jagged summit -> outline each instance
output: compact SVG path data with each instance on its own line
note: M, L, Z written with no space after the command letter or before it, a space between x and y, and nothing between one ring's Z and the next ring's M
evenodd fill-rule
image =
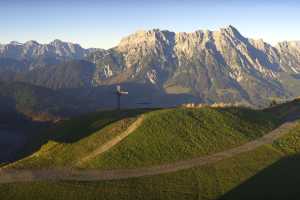
M53 58L57 57L67 59L83 59L91 52L96 50L94 49L86 49L82 48L79 44L70 43L68 42L64 42L58 39L56 39L48 44L41 44L36 41L32 40L22 43L17 42L13 41L6 45L1 45L0 52L0 57L6 57L20 60L25 59L29 60L42 57L53 57ZM14 47L19 48L14 50Z
M36 46L40 45L37 41L33 40L31 40L24 43L26 45L32 46Z
M224 29L232 32L238 32L238 33L240 32L236 29L238 28L236 28L232 25L228 25L220 29Z
M17 41L12 41L8 44L11 45L13 45L18 46L23 45L23 44Z
M295 63L294 67L290 67L290 62L281 55L280 49L276 48L261 40L251 39L244 37L234 26L230 25L218 30L200 30L193 32L180 32L176 33L171 31L155 29L144 31L138 31L122 39L118 46L114 48L114 52L110 55L110 62L107 57L102 61L103 56L97 60L98 65L103 67L103 75L96 82L100 84L111 78L104 75L109 68L111 77L119 78L123 80L149 83L164 88L167 92L192 91L202 98L221 101L241 101L239 99L243 99L248 102L257 101L257 96L282 96L286 95L285 90L282 85L282 81L280 73L285 72L298 73L300 70L300 64ZM120 63L111 61L121 55L122 60ZM294 51L291 47L284 51Z
M26 59L31 61L28 69L40 68L32 77L23 79L31 82L34 78L36 83L49 87L69 85L68 75L75 69L74 78L85 72L87 76L80 76L88 86L99 86L123 83L145 84L157 88L163 93L175 95L189 95L203 101L210 102L246 102L252 104L256 104L268 101L270 97L278 97L285 98L292 95L300 96L298 86L300 70L300 42L283 42L274 47L264 41L244 37L234 26L230 25L216 30L200 30L192 32L175 32L157 29L138 31L123 38L117 46L108 50L90 49L85 49L76 44L55 40L48 44L40 44L32 40L22 45L0 45L0 56L20 60ZM88 60L92 64L78 63L77 69L69 67L74 64L65 65L65 60ZM50 69L44 66L57 65ZM63 74L54 73L58 69ZM63 77L63 81L55 76ZM62 60L62 64L57 66Z
M300 48L300 41L294 40L296 41L287 41L279 42L278 45L279 46L291 47Z
M152 44L153 47L155 42L163 41L167 41L169 42L173 40L179 41L180 40L191 40L195 42L195 40L213 40L217 38L226 37L235 38L239 40L243 40L245 39L236 28L231 25L229 25L225 27L215 31L209 30L200 30L202 29L192 32L174 32L167 30L154 29L148 30L140 30L123 38L120 42L118 46L118 47L122 47L126 46L127 48L135 46L138 44L144 45L141 43L148 44ZM200 42L201 44L201 41L197 41Z
M63 41L58 39L54 39L53 41L48 44L56 45L66 43L64 42Z
M225 28L221 28L220 31L221 33L225 33L231 36L232 37L243 38L243 37L237 29L233 26L231 25L226 26Z

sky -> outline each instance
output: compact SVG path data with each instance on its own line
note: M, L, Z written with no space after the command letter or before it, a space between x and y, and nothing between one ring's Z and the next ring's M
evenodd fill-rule
M80 44L87 49L92 47L107 49L116 46L122 38L138 30L147 30L156 28L178 32L192 32L196 30L203 29L215 30L228 25L232 25L238 29L244 36L259 39L261 38L272 44L280 41L289 40L300 40L300 28L299 24L300 14L300 2L295 0L248 0L148 0L32 0L0 0L0 43L4 44L13 41L24 42L30 40L35 40L41 43L47 43L56 39Z

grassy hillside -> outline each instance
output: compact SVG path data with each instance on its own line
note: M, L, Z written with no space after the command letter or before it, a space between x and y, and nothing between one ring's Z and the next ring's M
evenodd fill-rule
M109 200L130 199L149 199L180 200L184 199L188 200L201 199L215 199L231 189L266 166L272 163L273 159L276 160L280 157L275 151L275 153L267 148L263 148L258 150L227 161L223 161L215 165L192 169L164 175L125 180L117 181L95 182L52 182L48 183L46 182L7 184L0 186L0 197L4 196L4 199L20 199L25 200L36 199L57 200L62 199L67 200L71 199L76 200L105 199ZM252 161L251 165L247 164Z
M87 105L90 105L87 102L76 98L78 95L68 95L63 92L57 91L43 87L37 86L22 82L0 82L0 111L17 112L39 121L44 121L71 116L80 113L86 112L90 109ZM82 105L86 105L84 109Z
M189 200L200 199L204 200L219 199L227 200L254 199L290 199L297 199L299 195L298 186L300 182L300 177L298 171L300 164L300 159L296 156L290 157L293 155L283 150L280 144L292 144L299 149L300 145L299 140L295 146L290 137L300 137L300 122L298 127L272 145L267 145L250 152L244 153L238 156L208 166L200 167L163 175L115 181L95 182L45 182L6 184L0 186L0 197L4 200L9 199L21 200L39 199L52 200L69 199L76 200L105 199L109 200L126 199L149 199L180 200L185 199Z
M299 98L292 100L292 101L280 104L266 109L265 112L270 113L274 115L283 120L292 120L296 118L300 118L300 99Z
M155 111L145 115L144 123L137 129L125 140L115 147L87 163L82 167L101 168L132 168L176 161L214 153L240 145L261 136L276 127L278 121L268 113L242 108L207 108L193 109L181 108Z
M63 166L87 168L117 168L146 166L186 159L217 152L240 145L265 134L277 126L277 120L269 114L264 112L241 108L210 108L195 109L179 108L152 111L144 114L144 120L142 124L124 140L108 151L86 162L79 164L81 159L90 154L102 145L127 129L136 119L139 114L145 112L141 110L133 110L121 113L113 112L104 112L71 120L64 123L55 129L50 131L51 136L37 152L30 156L11 165L10 167L20 168L37 167L56 167Z
M166 200L199 199L205 200L220 199L226 200L269 199L297 199L300 194L298 187L300 183L300 177L299 173L300 161L298 154L300 150L300 121L298 126L272 144L260 147L255 150L209 165L167 174L161 175L123 180L95 182L76 182L72 181L54 182L44 182L5 184L0 184L0 197L4 200L12 199L17 200L43 199L48 200L76 200L105 199L109 200L122 199L162 199ZM19 167L30 166L49 166L49 162L60 165L66 165L60 156L69 155L66 159L70 162L77 159L69 152L82 151L89 153L86 149L90 145L99 145L105 136L109 138L110 128L115 127L117 123L121 123L127 115L128 124L137 117L140 113L144 113L145 119L144 123L122 143L103 155L103 157L112 156L119 156L123 147L129 140L133 146L135 139L142 145L155 143L160 139L168 145L183 145L183 142L192 142L187 151L173 151L172 154L179 154L185 158L192 154L196 148L199 154L204 154L219 150L217 145L236 145L260 136L277 124L277 120L271 117L272 111L265 112L234 108L218 109L204 108L202 109L179 109L159 110L150 112L142 111L128 111L122 115L111 112L100 113L71 120L60 125L58 129L63 131L55 132L53 139L57 144L44 151L45 146L32 158L19 162ZM109 165L101 165L102 155L88 165L101 167ZM115 160L108 162L110 166L126 166L125 159L117 158L122 163L117 165ZM143 159L133 159L132 161L139 165L144 165ZM151 162L162 162L155 153ZM134 156L140 154L134 154L133 150L140 150L135 145L133 149L126 148ZM167 129L172 140L166 140L166 130ZM216 130L224 130L225 138ZM189 126L192 131L181 132ZM225 139L228 137L234 141L230 143ZM143 155L148 155L148 151L142 151ZM50 160L46 162L38 156ZM201 148L196 145L202 141ZM171 148L161 147L164 151ZM196 135L194 130L201 131ZM57 158L50 157L55 154ZM143 141L139 135L143 135ZM177 157L166 157L172 159ZM173 155L167 152L166 155Z
M135 121L137 117L142 113L147 112L147 110L125 110L121 112L113 111L107 111L85 115L65 121L52 128L41 135L41 137L35 139L32 143L25 147L24 151L36 151L35 153L17 162L10 165L9 167L18 168L50 167L73 166L77 163L79 159L90 154L95 149L107 141L126 130L128 126Z

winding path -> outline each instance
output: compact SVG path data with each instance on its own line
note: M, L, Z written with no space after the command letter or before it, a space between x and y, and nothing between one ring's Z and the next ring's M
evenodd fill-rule
M106 151L107 151L119 143L123 140L129 135L133 132L141 125L144 120L144 116L142 114L140 117L127 128L127 130L122 133L118 135L114 138L107 142L85 157L80 159L77 163L77 165L81 166L80 165L89 161L98 156Z
M154 166L132 169L103 170L86 170L64 169L34 169L22 170L4 169L0 169L0 183L25 182L47 180L64 180L87 181L116 180L163 174L205 165L214 163L234 156L246 152L253 150L263 145L274 143L272 142L286 134L297 125L297 121L292 122L286 122L276 129L260 138L235 148L230 149L225 151L210 155L200 157L192 159Z

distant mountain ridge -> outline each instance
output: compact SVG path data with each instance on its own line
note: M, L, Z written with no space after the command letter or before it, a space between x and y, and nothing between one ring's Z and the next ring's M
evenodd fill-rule
M279 43L275 48L261 40L255 40L246 38L240 34L238 30L232 26L228 26L217 31L201 30L190 33L176 33L168 31L163 31L156 29L148 31L139 31L121 40L118 46L103 53L94 52L89 56L93 59L89 59L96 64L100 74L96 80L97 84L109 84L113 82L124 81L144 82L156 85L164 90L168 93L190 93L201 98L208 102L223 101L227 102L238 101L250 102L252 104L257 104L265 102L272 97L277 97L284 98L300 94L295 90L291 91L287 85L291 82L299 82L290 76L300 72L298 42L289 42ZM110 72L108 77L106 71Z
M266 105L274 98L283 99L295 97L300 95L300 42L295 41L278 43L275 47L261 40L257 40L246 38L234 26L228 26L217 31L201 30L190 33L183 32L179 33L163 30L155 29L147 31L139 31L122 39L116 47L107 50L99 49L84 49L79 45L55 40L48 44L40 44L34 41L30 41L23 44L13 42L9 44L0 46L0 81L12 81L25 82L35 85L57 90L103 87L119 84L135 85L145 85L142 87L132 87L129 94L140 93L135 88L154 88L161 95L153 94L153 96L165 97L169 95L180 97L177 102L187 102L191 99L206 103L220 102L243 103L253 105ZM144 101L151 102L151 96ZM160 100L166 102L164 98Z
M11 58L20 60L25 59L31 60L32 59L36 59L40 57L49 57L67 59L83 59L91 52L96 50L94 49L86 49L82 48L79 44L70 43L61 41L61 40L56 39L48 44L41 44L33 40L23 43L13 41L8 44L4 45L0 45L0 56L3 57Z

